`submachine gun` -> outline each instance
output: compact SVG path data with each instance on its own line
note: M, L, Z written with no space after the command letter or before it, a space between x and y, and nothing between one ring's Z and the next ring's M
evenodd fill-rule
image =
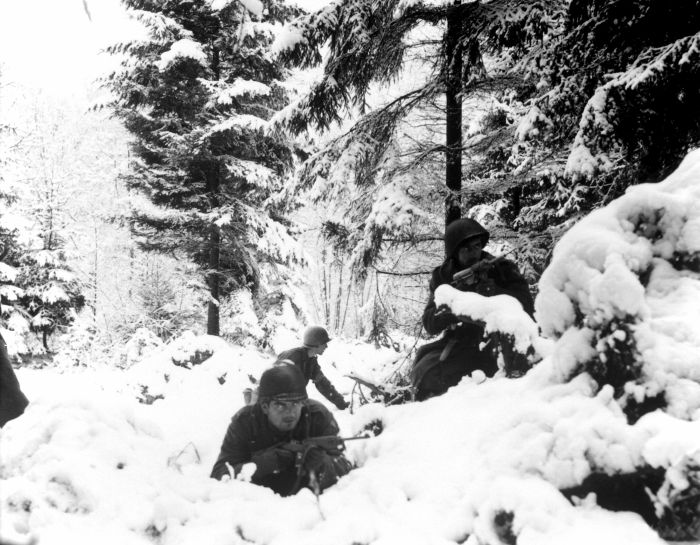
M301 440L292 440L281 445L281 447L297 454L305 454L311 447L319 447L331 455L337 455L341 453L345 450L345 443L348 441L361 440L371 438L369 434L343 438L335 435L321 436L312 437Z
M489 273L494 267L505 260L505 255L481 260L469 267L454 274L451 285L459 289L466 289L486 296L493 295L494 283L489 280Z

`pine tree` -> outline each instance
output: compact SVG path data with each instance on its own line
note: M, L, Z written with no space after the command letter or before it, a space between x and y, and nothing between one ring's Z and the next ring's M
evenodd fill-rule
M86 225L89 221L93 232L101 207L100 186L110 186L114 181L116 166L116 137L107 141L103 132L109 132L109 123L79 105L81 97L72 97L70 101L50 97L37 90L12 86L0 94L3 109L0 116L13 124L13 130L0 140L6 161L0 199L0 235L11 246L3 264L10 267L10 275L2 275L3 314L9 329L24 337L24 346L17 335L15 345L24 353L34 352L32 331L40 335L44 345L42 351L49 350L49 337L57 333L66 333L85 301L87 274L81 274L82 258L87 257Z
M698 108L698 0L685 0L671 4L655 0L597 0L510 2L503 0L458 5L338 0L315 14L296 20L277 46L285 59L305 67L323 61L323 76L308 95L280 118L293 130L329 126L347 112L360 114L358 122L305 164L300 186L323 199L353 203L329 231L349 236L338 243L354 249L355 261L361 269L371 266L398 241L406 248L441 231L441 200L461 196L463 212L488 218L493 240L502 240L519 248L532 280L541 272L552 246L563 230L581 214L617 196L630 184L661 179L700 138ZM444 144L445 124L436 122L447 106L441 98L455 72L459 72L464 116L460 158L448 158L455 149ZM459 188L450 181L441 186L433 181L459 161L463 162ZM389 98L382 103L367 94L382 82ZM459 36L456 47L445 20L455 17ZM407 69L416 85L407 92L401 76ZM326 60L320 56L323 43L330 47Z
M564 2L553 0L521 2L515 10L509 2L438 4L409 3L396 0L374 3L358 0L338 0L314 14L296 20L275 46L284 60L303 67L323 62L323 76L306 97L279 116L279 122L297 133L313 126L324 129L341 120L343 112L360 116L350 129L305 163L300 186L303 190L323 178L321 198L340 195L342 200L352 203L346 224L330 227L331 232L348 232L360 272L372 265L386 243L436 239L433 232L441 230L439 218L446 224L462 214L463 177L462 104L469 96L489 94L512 84L512 76L502 72L490 77L484 68L484 54L508 47L511 65L527 48L555 32L561 24ZM377 88L382 87L391 99L377 105ZM436 167L443 172L444 185L434 184ZM445 204L442 211L434 205L438 194ZM323 60L320 49L327 43L329 55ZM348 178L355 183L353 188L344 188ZM393 91L390 86L401 84L401 92ZM429 182L419 178L430 171ZM407 80L415 84L404 92ZM428 145L420 149L419 140Z
M1 180L3 186L0 190L0 318L7 327L22 329L28 328L28 323L22 316L21 308L17 304L19 297L23 294L23 290L17 283L19 260L22 250L18 240L19 230L21 223L11 211L11 205L14 200L14 195L7 191L7 184Z
M502 136L489 140L489 146L472 162L470 175L479 180L498 180L500 184L485 184L477 202L507 201L505 220L516 229L524 247L540 249L532 252L538 273L547 263L546 255L563 231L586 212L609 202L633 184L659 181L677 166L688 150L700 143L698 54L700 35L700 3L696 0L684 0L670 4L655 0L614 0L609 2L578 0L568 3L563 23L556 35L524 54L510 70L520 75L523 90L516 100L500 100L499 108L508 122L501 125Z
M5 121L6 117L2 114L0 124L0 322L3 326L21 333L28 330L29 325L26 314L18 303L19 297L23 294L23 290L17 283L19 260L23 250L19 237L28 225L21 216L17 215L12 208L17 200L18 187L5 178L5 173L10 163L10 159L16 150L18 143L15 127ZM3 82L0 78L0 113L4 113L8 107Z
M68 150L77 142L68 137L64 130L66 121L59 112L55 115L50 109L44 110L36 103L32 116L33 121L17 150L22 155L16 159L17 167L15 177L23 176L24 195L18 200L17 207L27 220L26 244L18 258L17 285L23 290L17 301L29 317L29 330L41 336L43 349L50 352L48 340L51 335L73 323L77 313L84 305L83 287L72 267L67 244L71 231L68 202L74 197L71 186L76 172L75 159Z
M193 2L186 0L122 0L147 29L147 38L110 47L110 53L124 55L123 69L111 75L106 82L116 96L113 107L134 137L132 170L125 178L127 186L140 195L128 220L141 248L187 256L198 264L206 276L208 288L208 333L219 335L219 306L222 298L236 289L246 289L256 293L274 290L285 264L297 258L291 225L285 218L284 182L294 160L289 142L265 130L271 115L288 103L282 82L285 73L279 64L269 59L268 50L276 25L297 13L277 1L253 2Z

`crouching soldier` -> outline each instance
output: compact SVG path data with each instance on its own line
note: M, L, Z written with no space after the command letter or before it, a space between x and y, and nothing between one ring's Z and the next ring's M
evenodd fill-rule
M211 477L220 480L227 475L234 477L242 471L245 465L251 463L255 465L251 479L253 483L270 488L282 496L294 495L303 487L312 487L317 493L329 487L350 470L351 466L340 450L341 440L329 442L339 448L327 448L328 440L338 436L339 429L331 413L319 402L308 399L305 386L306 382L300 370L294 365L279 365L263 372L259 384L257 404L250 406L245 406L234 415L224 438L220 453L211 473ZM312 438L325 438L325 446L319 446Z
M4 426L7 422L22 415L29 402L27 398L22 391L12 365L10 361L6 343L0 334L0 428Z
M506 294L518 300L529 315L533 316L534 306L527 283L513 262L502 258L498 259L483 250L489 239L489 232L473 219L460 219L448 224L445 234L446 259L443 264L433 270L429 286L430 294L422 319L427 334L435 335L444 332L442 338L419 348L410 374L418 401L446 392L448 388L457 384L466 375L480 369L490 378L498 369L497 360L492 343L484 343L484 325L458 317L446 308L437 308L434 295L436 288L443 284L450 284L462 291L471 291L486 296ZM464 276L464 281L456 280Z
M301 370L305 380L305 384L312 380L318 391L339 409L343 410L348 407L348 403L322 372L317 357L324 353L330 341L328 333L322 326L311 326L306 329L303 335L303 346L284 351L277 356L278 361L289 360Z

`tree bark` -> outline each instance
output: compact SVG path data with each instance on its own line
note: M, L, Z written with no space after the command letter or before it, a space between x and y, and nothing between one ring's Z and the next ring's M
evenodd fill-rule
M209 257L207 279L210 297L208 304L207 331L209 335L220 336L220 244L221 240L220 229L217 225L212 224L210 229L209 242ZM218 169L214 169L207 173L207 187L213 207L219 207L218 196L220 182ZM218 47L212 47L212 69L215 79L221 79L220 66L220 53Z
M446 185L448 192L445 203L445 226L461 216L461 196L462 160L461 156L462 140L462 97L461 92L462 54L459 40L462 28L462 15L460 11L461 0L455 0L454 5L447 9L447 26L445 42L446 52L446 72L445 76L446 98Z
M212 224L209 239L209 259L207 277L207 282L209 289L209 294L207 328L207 333L210 335L220 336L220 321L219 276L220 254L220 234L218 226Z

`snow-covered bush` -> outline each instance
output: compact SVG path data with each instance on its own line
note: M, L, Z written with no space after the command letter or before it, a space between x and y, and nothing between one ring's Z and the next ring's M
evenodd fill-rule
M641 416L638 405L663 399L663 405L670 414L687 420L700 416L700 354L696 349L700 339L695 301L700 289L700 212L700 150L689 155L676 172L662 183L636 186L610 205L589 215L566 234L555 249L551 265L543 275L536 304L537 319L545 335L561 340L567 337L585 338L590 351L588 356L561 370L565 378L586 370L600 385L611 384L622 406L635 414L635 418Z
M265 353L229 346L219 338L187 336L124 371L97 373L88 369L60 375L51 370L20 370L20 380L32 401L25 415L1 429L0 539L25 542L36 536L47 545L95 541L107 531L124 545L183 545L201 541L204 534L209 544L323 545L384 544L543 545L547 544L662 545L662 538L697 539L700 436L700 355L700 273L697 269L700 216L700 152L694 153L662 184L641 186L585 220L564 236L544 277L536 304L542 332L550 338L542 361L520 379L467 377L439 398L396 406L367 404L354 413L334 411L344 437L371 428L381 433L364 440L348 442L347 455L358 467L317 498L307 489L287 499L245 481L218 482L207 478L230 417L242 404L242 391L271 361ZM325 373L346 395L345 373L380 376L396 363L396 352L337 340L321 358ZM474 300L474 295L444 288L436 295L457 308L482 304L482 317L537 345L534 329L514 317L501 301ZM213 355L190 369L172 364L174 355L181 359L205 348ZM160 398L149 405L136 403L139 385L148 385ZM645 400L661 394L664 402L651 412ZM629 414L632 398L639 404L633 419ZM606 373L611 361L622 373ZM506 312L490 314L501 305Z

